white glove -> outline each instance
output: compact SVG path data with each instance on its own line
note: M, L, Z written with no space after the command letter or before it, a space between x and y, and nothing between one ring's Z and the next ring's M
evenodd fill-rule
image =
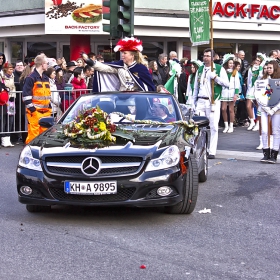
M210 78L213 79L217 76L216 72L214 71L212 72L210 72Z
M270 112L270 107L266 107L264 106L262 107L261 107L263 111L265 111L268 115L269 110Z
M267 115L273 116L275 112L273 109L270 109L267 113L269 114Z

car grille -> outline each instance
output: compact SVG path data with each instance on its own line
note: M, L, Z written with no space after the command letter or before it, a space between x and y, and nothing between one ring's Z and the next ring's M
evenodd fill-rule
M101 168L99 172L93 177L100 178L116 176L127 176L137 174L143 165L143 161L141 157L114 156L95 156L104 164L112 164L110 165L118 164L118 167L105 168L107 167ZM63 176L67 176L72 175L80 177L85 177L85 176L80 168L71 168L71 164L76 164L81 165L84 160L90 156L87 155L85 156L70 156L50 157L46 157L45 162L46 160L46 169L47 173L51 173L57 175ZM135 166L131 166L131 165L135 164ZM129 164L130 166L125 166Z
M104 163L117 163L136 162L141 162L142 160L142 158L140 157L136 157L118 156L119 157L111 156L95 156L97 157ZM50 157L46 157L46 162L51 162L53 161L63 163L65 162L70 163L82 163L82 161L86 158L90 156L88 155L84 156L68 156Z
M66 201L87 202L108 202L125 201L130 199L134 193L135 192L135 188L119 188L116 194L100 195L79 195L69 194L65 193L63 189L59 188L49 188L50 192L52 196L56 199L60 201Z
M118 168L102 169L98 174L96 177L110 176L119 175L126 175L137 172L137 171L139 167L121 167L123 168ZM77 175L86 176L82 173L81 169L75 169L60 167L55 167L51 166L53 167L48 167L48 170L49 172L61 175L70 175L74 174Z

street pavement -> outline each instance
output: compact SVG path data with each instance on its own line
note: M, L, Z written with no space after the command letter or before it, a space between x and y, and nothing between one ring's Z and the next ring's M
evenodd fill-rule
M87 207L53 206L51 212L41 213L30 213L24 210L25 206L17 202L16 179L15 175L18 156L23 145L0 149L0 175L1 179L0 218L1 233L0 238L0 279L9 280L28 279L61 280L91 279L106 280L186 280L190 279L207 280L241 280L280 279L280 258L279 219L280 181L279 166L250 160L249 153L261 157L261 151L255 150L258 143L258 132L250 132L239 126L232 134L223 134L220 129L217 158L209 161L209 175L207 181L199 185L199 193L196 207L192 215L174 215L164 214L162 209L153 208ZM248 156L239 160L241 152ZM212 210L202 214L203 209Z
M234 128L234 133L222 133L223 128L219 128L218 144L216 158L220 158L241 160L258 161L262 158L262 150L256 150L256 147L259 146L259 131L247 131L247 127L238 126Z

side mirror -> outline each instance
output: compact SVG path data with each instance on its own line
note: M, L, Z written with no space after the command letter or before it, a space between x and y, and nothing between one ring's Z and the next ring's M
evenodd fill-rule
M192 118L195 123L196 124L197 124L199 128L207 127L209 124L209 119L207 117L203 116L193 116L193 118Z
M45 128L49 128L53 126L55 124L54 119L53 117L44 117L39 120L39 125Z

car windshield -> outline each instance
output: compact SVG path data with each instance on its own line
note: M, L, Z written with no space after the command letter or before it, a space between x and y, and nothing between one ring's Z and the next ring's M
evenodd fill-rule
M62 124L68 123L74 120L79 114L81 112L90 108L97 107L109 114L110 114L111 118L114 123L123 122L130 122L134 120L150 120L168 123L181 120L181 114L179 113L178 106L173 97L169 94L160 93L148 94L142 93L126 92L124 93L109 93L85 95L78 99L71 109L68 111L67 115L62 118ZM115 112L121 113L128 117L130 120L124 118Z

